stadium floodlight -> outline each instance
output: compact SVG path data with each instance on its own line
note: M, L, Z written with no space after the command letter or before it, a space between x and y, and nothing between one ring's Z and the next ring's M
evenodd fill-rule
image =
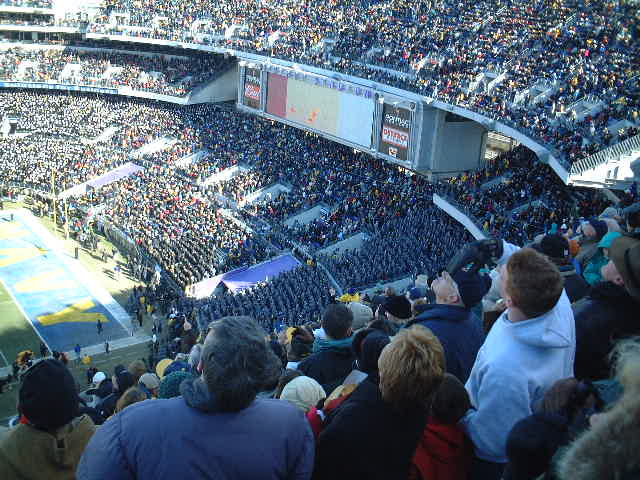
M384 96L380 96L378 97L378 101L380 104L384 104L385 99Z
M242 60L238 62L239 66L242 66L243 67L247 65L247 62L244 60Z

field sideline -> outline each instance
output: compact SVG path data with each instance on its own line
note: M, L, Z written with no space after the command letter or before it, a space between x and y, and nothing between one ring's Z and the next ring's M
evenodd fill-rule
M38 355L39 351L40 340L31 324L26 318L7 291L4 285L0 281L0 367L5 367L10 366L20 351L27 349L33 350Z

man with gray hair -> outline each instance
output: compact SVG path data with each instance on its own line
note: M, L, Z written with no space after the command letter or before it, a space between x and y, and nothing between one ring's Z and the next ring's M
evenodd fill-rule
M231 478L236 479L310 479L313 470L314 458L314 441L308 422L301 411L289 403L273 399L256 399L256 394L277 380L282 366L266 341L265 333L250 317L226 317L211 323L198 367L201 377L183 381L180 387L181 397L140 402L113 416L102 426L86 449L76 474L79 480L118 479Z

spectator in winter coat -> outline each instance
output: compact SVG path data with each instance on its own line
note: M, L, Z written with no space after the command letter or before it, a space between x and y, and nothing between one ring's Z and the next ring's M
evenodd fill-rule
M421 314L409 324L418 323L430 329L438 338L443 347L445 354L447 372L453 374L463 383L467 380L479 349L484 341L485 337L481 321L471 310L489 290L490 280L488 276L459 270L452 278L446 270L432 282L431 288L436 297L436 303L423 306Z
M419 325L415 325L410 328L401 330L384 349L378 361L379 377L370 374L330 416L324 429L319 436L315 477L321 479L397 479L407 479L413 455L426 423L432 396L441 383L444 376L444 353L438 340L429 330Z
M472 478L485 480L500 479L507 459L505 450L507 435L516 422L532 413L533 406L556 380L572 376L575 351L575 325L569 301L563 289L563 282L557 267L544 256L532 249L521 249L505 242L500 260L502 297L507 308L494 324L478 354L466 387L473 405L461 422L474 445L475 455Z
M199 368L202 374L199 378L183 381L180 387L182 397L144 401L128 407L106 422L88 446L78 468L77 479L129 479L222 478L307 479L311 477L314 455L313 436L303 413L293 405L276 399L256 399L256 395L264 386L277 380L281 364L270 348L260 327L249 317L225 317L212 323L206 339ZM189 449L186 445L198 446Z
M435 394L428 423L414 455L411 478L417 480L466 480L469 474L473 452L472 444L458 423L470 407L469 397L462 383L454 376L447 372L442 384Z
M120 369L116 366L116 373L112 378L113 388L113 392L102 401L96 408L103 418L109 418L115 411L117 402L122 394L130 387L134 385L133 378L131 374L126 370L124 368Z
M354 356L351 346L352 342L352 329L353 315L350 309L344 304L331 304L326 309L322 318L322 328L326 335L326 339L316 337L313 347L313 354L298 364L297 369L305 375L314 379L320 384L325 392L329 394L339 385L343 382L347 375L351 372Z
M580 379L599 379L608 378L610 371L608 357L614 341L624 337L640 334L640 325L638 321L638 313L640 306L640 240L624 236L614 240L609 251L610 260L601 270L603 281L594 286L589 296L574 306L577 345L576 349L575 376Z
M580 226L582 236L579 241L580 245L580 250L576 257L576 259L584 269L594 255L597 251L599 242L608 232L608 226L606 222L595 218L591 218Z
M307 415L316 440L324 427L324 419L328 417L332 411L338 408L367 376L371 376L377 382L379 378L378 360L384 348L390 341L389 336L378 330L366 327L354 335L352 347L356 357L354 368L341 385L332 392L331 396L324 401L322 406L311 408Z
M558 234L548 234L543 237L539 243L533 245L534 248L549 258L558 268L563 279L564 288L569 300L572 304L584 297L589 291L589 286L585 279L577 273L575 268L570 259L570 247L569 242L565 237Z
M588 283L590 285L595 285L603 280L601 270L609 261L609 257L608 252L614 240L622 235L618 232L608 232L598 244L598 250L587 265L583 273L584 278Z
M87 415L77 416L78 408L78 398L75 382L71 374L61 362L51 359L45 359L35 364L23 374L18 400L18 410L23 418L20 424L0 439L0 479L56 480L63 479L74 480L77 465L84 450L95 430L95 425Z

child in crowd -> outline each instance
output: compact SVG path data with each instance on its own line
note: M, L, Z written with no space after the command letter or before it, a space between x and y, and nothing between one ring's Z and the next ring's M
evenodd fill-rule
M464 480L468 478L470 470L472 453L472 444L458 423L471 406L469 398L463 384L454 376L450 374L446 374L443 382L434 396L430 418L415 453L411 470L410 479L415 480Z

